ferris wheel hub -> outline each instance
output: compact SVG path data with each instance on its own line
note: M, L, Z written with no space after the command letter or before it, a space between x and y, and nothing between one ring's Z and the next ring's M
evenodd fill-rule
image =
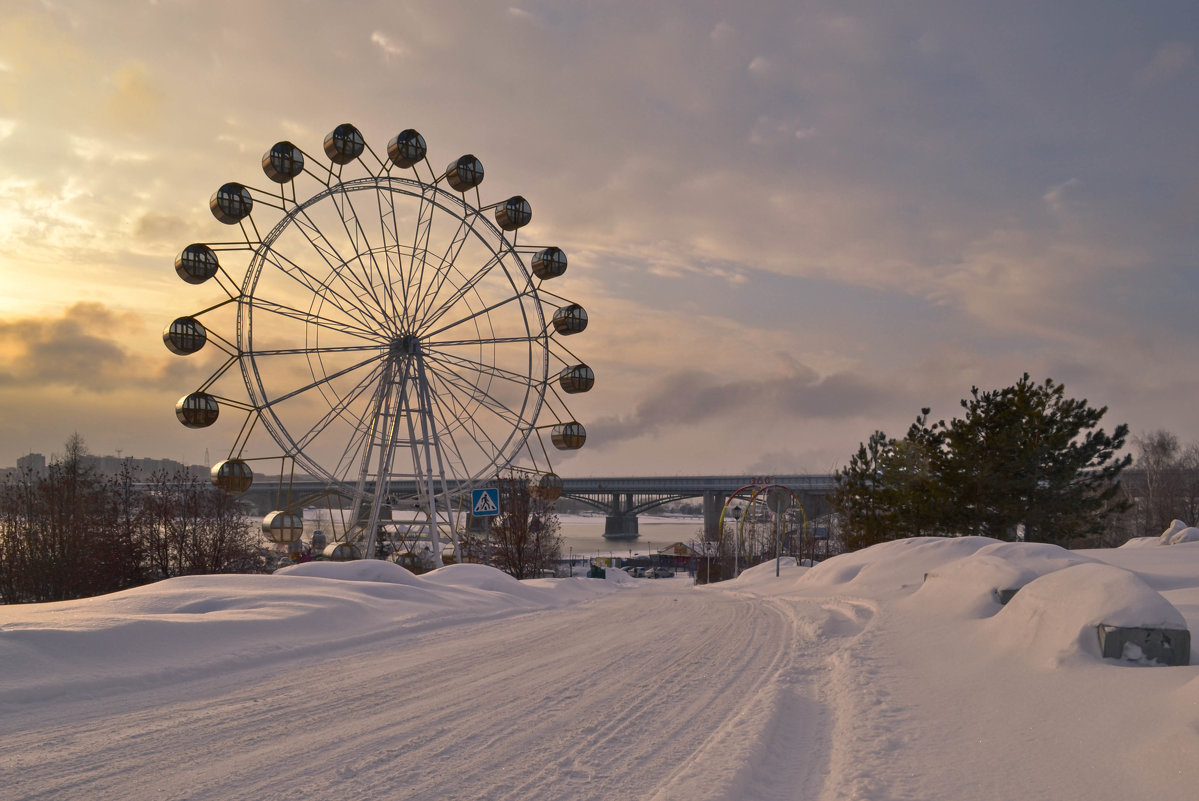
M402 335L392 340L390 350L392 356L417 355L422 352L422 347L420 338L414 335Z

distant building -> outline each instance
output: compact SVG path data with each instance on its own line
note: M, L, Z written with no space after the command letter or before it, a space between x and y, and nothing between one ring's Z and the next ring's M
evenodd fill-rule
M43 454L37 453L30 453L17 459L17 467L19 471L28 471L36 474L46 472L46 458Z
M126 466L137 480L146 480L155 472L161 470L171 474L181 470L200 479L207 479L210 471L209 466L195 465L186 466L180 462L169 459L142 458L107 455L87 455L81 458L81 466L94 471L101 476L118 476ZM19 474L27 471L35 475L47 473L47 458L41 453L31 453L16 460L17 465L15 469L11 468L0 470L0 475Z

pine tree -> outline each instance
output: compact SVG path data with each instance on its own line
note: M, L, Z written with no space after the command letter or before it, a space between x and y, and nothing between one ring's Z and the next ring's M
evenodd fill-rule
M837 487L830 500L842 516L847 548L861 547L886 540L925 534L977 534L1012 540L1020 531L1030 541L1063 542L1100 531L1108 515L1123 511L1117 478L1132 457L1116 458L1127 435L1127 425L1118 425L1110 436L1097 426L1107 410L1066 396L1063 386L1050 379L1038 384L1025 375L1013 386L984 393L973 386L970 398L962 399L963 417L928 425L928 408L924 408L902 440L889 439L878 430L836 475Z
M1020 527L1028 541L1061 542L1100 531L1105 517L1117 510L1110 504L1118 491L1117 478L1132 457L1115 458L1127 435L1127 425L1118 425L1110 436L1096 427L1108 409L1090 407L1086 401L1066 397L1063 385L1048 379L1038 385L1025 373L1016 385L987 393L972 387L971 397L960 402L966 414L943 426L951 470L943 478L950 495L956 499L954 526L959 533L983 534L1004 539L1014 538Z

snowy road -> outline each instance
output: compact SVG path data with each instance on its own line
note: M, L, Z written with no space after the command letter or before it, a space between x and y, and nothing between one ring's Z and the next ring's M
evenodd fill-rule
M610 799L733 797L778 798L779 774L789 774L787 798L816 798L825 766L828 722L815 699L826 639L817 644L812 634L829 631L828 614L816 606L807 620L796 616L794 605L697 590L681 579L654 583L569 607L515 615L504 620L436 627L429 631L384 635L370 646L354 645L260 669L143 692L136 691L8 712L4 749L12 761L4 796L10 799L77 799L85 789L91 799L369 798ZM785 739L771 736L781 715L789 719ZM756 791L753 777L763 771L774 778Z
M104 597L53 604L0 606L0 797L4 801L217 799L404 799L728 801L992 801L997 798L1193 801L1199 777L1199 652L1192 648L1190 666L1156 667L1134 651L1119 659L1102 658L1096 624L1199 631L1199 542L1160 547L1156 539L1109 551L1069 552L1054 546L965 538L892 541L809 568L760 566L727 583L696 588L688 580L570 579L518 582L484 566L456 565L418 577L388 562L308 563L271 576L182 577ZM1006 606L997 600L996 587L1019 589Z

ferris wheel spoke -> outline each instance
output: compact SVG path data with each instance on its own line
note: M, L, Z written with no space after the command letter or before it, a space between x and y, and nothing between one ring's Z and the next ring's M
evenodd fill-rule
M328 384L334 380L350 373L378 360L378 356L371 357L331 374L324 376L297 389L265 402L263 408L272 408L293 397Z
M337 403L332 405L328 411L310 428L309 432L302 437L297 446L301 449L308 446L319 436L323 433L334 420L344 414L348 414L347 410L354 403L369 389L373 387L384 367L380 363L343 396L339 395Z
M420 322L419 329L434 325L453 308L493 269L498 265L502 264L502 256L496 253L468 279L461 285L455 288L454 292L433 311L424 315ZM525 293L518 293L518 297Z
M278 272L286 276L297 283L312 296L322 298L349 318L368 328L372 327L372 322L367 316L362 314L362 309L349 298L335 291L327 282L321 281L295 262L277 251L271 250L265 260L276 268Z
M450 388L455 388L467 395L482 407L487 409L501 418L513 423L519 423L522 419L522 415L509 407L489 391L469 381L454 371L447 370L444 375L437 373L438 377L444 385Z
M362 339L369 338L378 341L379 337L377 332L368 328L362 328L344 323L260 298L255 298L248 302L253 310L277 315L322 328Z
M443 433L439 441L446 442L464 473L470 473L466 466L470 464L468 457L463 452L458 438L455 434L458 429L465 429L465 423L460 416L448 416L441 394L431 394L431 412L438 422ZM463 477L469 478L469 475Z
M348 439L342 452L335 463L334 473L339 481L346 483L350 482L351 478L356 482L358 478L359 469L358 465L362 457L363 450L369 438L368 433L355 429Z
M341 203L338 202L338 193L331 196L334 207L338 210L343 226L357 255L358 261L363 264L364 272L368 273L364 285L365 289L385 318L390 318L389 310L375 289L377 285L371 274L377 275L381 286L387 288L386 276L380 270L374 250L371 246L368 235L359 218L357 211L348 193L341 194ZM368 258L369 266L363 260L364 252Z
M281 273L295 281L314 298L319 298L347 316L367 328L377 328L378 324L369 312L359 303L354 295L347 295L334 289L330 282L321 280L293 260L278 251L271 250L266 258ZM330 264L331 275L339 275L339 271ZM346 285L347 289L353 291L353 287Z
M403 311L403 319L407 319L407 284L403 279L403 267L400 253L399 232L399 222L396 211L395 196L392 192L376 193L385 262L387 268L384 284L391 307L391 318L400 318ZM400 292L400 303L397 307L396 288L398 284Z
M533 383L528 375L510 370L494 365L451 354L441 353L439 354L431 354L429 358L435 363L444 363L447 369L453 369L457 368L469 370L480 375L493 375L523 386Z
M460 429L466 442L473 443L480 454L492 465L496 465L515 434L523 430L518 422L514 423L498 418L496 423L487 426L479 417L463 407L457 414L458 419L462 419L464 423ZM496 437L496 431L504 432L503 436ZM447 413L450 411L447 404Z
M348 260L343 257L308 213L307 209L301 208L299 214L295 216L296 227L331 270L331 276L336 276L349 293L349 297L358 300L353 305L361 311L366 321L379 328L384 328L383 321L376 312L384 311L361 302L358 292L374 298L367 286L363 284L359 275L350 266L352 259Z
M500 301L474 311L435 330L422 333L422 337L429 339L464 324L474 321L514 302L518 303L531 293L523 292L507 297Z
M451 388L433 395L434 403L443 422L447 438L453 443L454 449L464 465L469 463L458 444L458 438L453 432L460 431L467 435L464 438L472 442L482 455L492 461L501 453L502 447L491 434L487 427L480 424L477 418L459 398ZM488 447L484 447L480 439L486 440Z
M416 319L417 313L415 306L419 301L422 287L426 286L425 279L429 243L431 234L433 213L436 207L434 187L429 186L422 189L418 210L417 223L414 230L409 272L410 280L415 277L416 298L411 298L405 292L405 321L412 321Z
M546 339L545 334L532 334L522 337L501 337L458 340L438 340L428 343L430 347L442 348L451 347L478 346L498 344L530 343L539 342Z
M454 263L473 229L470 223L477 215L478 211L472 211L464 215L459 221L458 227L440 260L441 267L418 299L416 310L417 327L424 323L421 319L427 310L433 306L450 276L455 270Z
M252 352L255 359L270 356L311 356L321 354L373 351L380 352L383 346L376 344L371 345L343 346L319 346L295 348L256 349Z

